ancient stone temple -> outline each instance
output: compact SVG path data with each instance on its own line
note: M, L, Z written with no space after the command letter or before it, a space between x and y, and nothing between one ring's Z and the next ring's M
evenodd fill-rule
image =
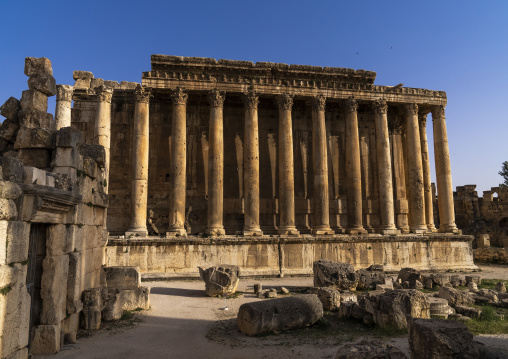
M194 273L203 261L235 263L256 273L308 272L314 259L325 258L350 261L357 266L377 262L393 268L411 264L420 267L444 266L472 267L470 237L460 235L455 223L452 183L445 116L446 92L394 86L373 85L377 73L371 71L262 62L237 61L152 55L152 71L142 73L142 84L96 79L90 72L76 71L72 99L75 105L70 109L69 89L62 87L57 102L57 123L81 130L86 142L102 145L106 150L106 177L109 200L107 227L110 235L106 255L108 264L139 265L145 272L168 273ZM439 227L434 222L426 124L430 112L432 116L439 214Z

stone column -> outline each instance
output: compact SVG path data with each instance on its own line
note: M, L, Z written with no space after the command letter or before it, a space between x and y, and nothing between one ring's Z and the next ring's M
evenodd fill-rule
M445 110L443 105L438 106L434 106L432 110L433 122L434 146L438 200L440 225L439 232L451 232L455 233L459 232L455 223L455 218L453 196L453 192L449 151L445 118Z
M133 143L132 162L133 166L132 173L132 185L131 224L126 234L126 238L131 235L145 237L148 235L147 226L147 207L148 185L149 139L149 104L150 90L139 85L135 90L135 107L134 116Z
M223 223L223 183L224 153L223 124L223 105L225 98L225 93L215 89L209 92L208 97L210 105L209 134L208 169L208 223L206 233L213 236L225 235Z
M328 176L328 165L327 146L325 120L325 110L326 98L320 95L311 100L313 129L312 137L313 159L314 185L314 217L312 229L312 234L319 235L333 235L334 233L330 227L329 222L329 199Z
M360 152L359 135L357 115L357 102L352 97L345 102L346 123L345 128L346 131L345 136L346 146L345 150L346 162L346 179L347 201L347 210L348 226L345 233L354 234L362 234L366 232L362 224L362 203L361 180L361 169Z
M288 94L283 94L277 97L277 103L279 110L279 203L280 219L279 234L286 235L298 235L299 233L295 226L295 211L294 188L294 172L293 149L292 114L293 97Z
M261 236L263 233L260 228L260 214L259 209L260 205L259 190L259 149L258 126L258 105L259 99L257 94L253 92L248 92L243 97L245 108L244 141L244 225L243 236Z
M401 232L396 229L395 223L392 174L390 146L387 117L387 104L384 99L380 99L374 102L375 116L376 136L378 175L379 199L380 225L379 232L383 234L397 234Z
M56 107L55 110L55 130L58 130L64 127L71 127L71 107L73 91L73 86L67 85L57 85Z
M169 227L166 237L179 236L186 236L185 221L186 182L186 107L188 96L187 91L178 88L171 93L172 107L172 131L171 148L170 171L170 187L169 210Z
M420 140L418 120L418 105L414 104L407 104L405 108L406 112L406 130L407 152L408 175L409 199L409 209L410 231L414 233L421 234L427 232L428 228L425 219L424 192L424 186L422 162L421 144Z
M113 89L102 85L96 88L97 100L95 124L94 141L97 144L102 145L105 149L105 158L106 162L105 167L105 174L106 184L105 191L108 192L109 186L110 153L111 133L111 102L113 93Z
M419 129L421 145L422 157L423 174L424 186L424 192L425 212L426 224L430 232L434 232L436 229L434 223L433 205L432 196L431 180L430 165L428 149L427 135L426 131L427 113L419 113Z

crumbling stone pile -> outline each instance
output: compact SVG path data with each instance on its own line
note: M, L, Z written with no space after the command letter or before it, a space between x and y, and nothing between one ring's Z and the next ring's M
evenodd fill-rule
M211 297L228 295L236 292L239 282L239 275L240 271L238 266L228 265L220 265L207 268L206 269L199 267L200 277L205 283L205 291L207 295Z

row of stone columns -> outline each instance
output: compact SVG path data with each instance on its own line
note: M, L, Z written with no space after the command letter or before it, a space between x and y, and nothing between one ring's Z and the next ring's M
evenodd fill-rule
M415 234L434 230L430 184L430 171L425 124L416 104L407 104L405 118L406 136L410 218L410 230ZM171 94L173 118L172 125L170 176L169 227L167 236L185 236L186 156L186 107L188 95L185 90L178 88ZM223 124L223 108L225 93L217 90L212 90L208 97L210 105L208 176L208 216L207 233L211 235L224 235L223 216L223 165L224 161ZM280 218L279 233L283 235L299 235L295 222L294 172L292 117L293 96L283 93L276 98L279 114L279 208ZM245 114L244 168L244 206L245 210L244 235L262 235L259 220L259 172L258 97L255 92L244 94ZM325 119L325 97L318 96L312 100L314 197L314 217L312 233L318 235L334 234L329 223L329 208L327 154ZM132 223L129 232L146 233L146 206L148 163L148 94L140 87L136 91L134 142L133 201ZM348 226L347 233L362 234L366 232L362 224L362 203L360 150L356 99L346 99L346 127L345 140L347 207ZM378 167L380 223L379 232L383 234L396 234L401 232L396 228L386 101L381 99L374 102ZM433 109L436 166L441 227L440 231L446 232L455 231L451 176L443 106Z

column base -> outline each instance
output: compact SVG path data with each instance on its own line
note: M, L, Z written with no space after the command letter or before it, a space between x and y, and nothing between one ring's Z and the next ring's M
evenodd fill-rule
M379 228L377 232L383 235L398 235L402 232L394 227L392 228Z
M426 225L416 225L414 226L410 226L410 232L414 234L418 234L419 235L428 233L429 231Z
M140 227L142 228L132 228L128 229L125 233L125 238L140 237L146 237L148 236L148 232L146 228L144 228Z
M344 234L346 233L346 229L342 227L334 227L333 230L335 233L336 234Z
M457 228L455 224L451 225L440 225L438 232L441 233L448 233L461 234L462 232L461 230Z
M356 227L354 228L347 228L346 231L347 234L356 235L360 235L367 234L367 231L362 227Z
M242 235L245 236L263 236L263 232L262 230L258 228L253 228L255 229L245 229L242 231Z
M205 231L205 233L206 235L211 236L223 236L225 235L225 231L224 228L210 228Z
M438 232L438 229L433 225L429 225L428 227L428 231L432 233Z
M279 227L278 232L279 235L283 235L294 236L300 235L300 232L295 228L297 227Z
M185 229L183 228L170 228L166 233L166 238L182 237L186 237L187 235L187 233Z
M311 230L311 234L314 235L334 235L335 233L331 228L327 227L323 228L314 228Z

